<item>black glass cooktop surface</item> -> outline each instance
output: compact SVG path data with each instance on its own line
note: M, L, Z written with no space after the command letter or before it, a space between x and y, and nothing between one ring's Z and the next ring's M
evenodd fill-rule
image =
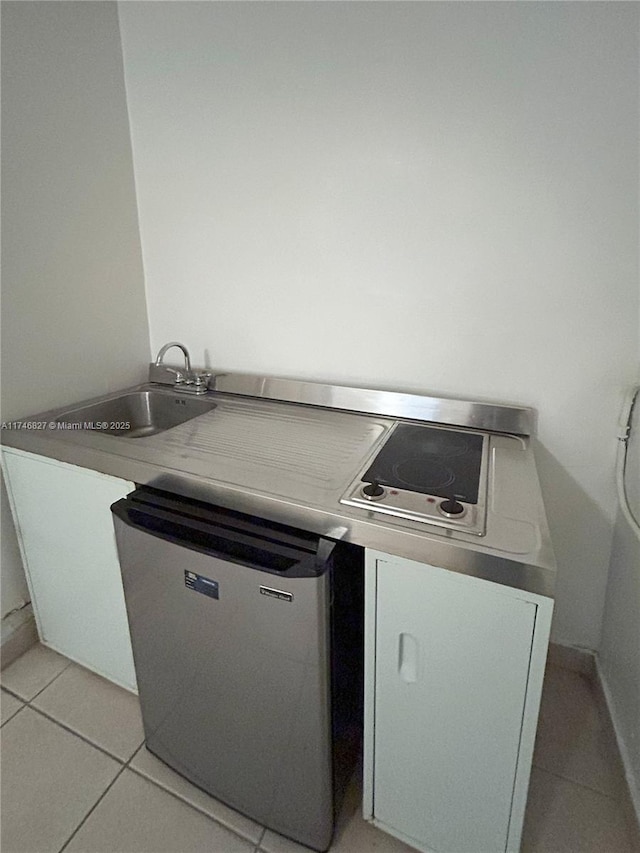
M399 424L362 477L363 482L375 482L384 486L445 498L455 497L459 500L471 504L478 503L478 496L483 444L483 435L417 425Z

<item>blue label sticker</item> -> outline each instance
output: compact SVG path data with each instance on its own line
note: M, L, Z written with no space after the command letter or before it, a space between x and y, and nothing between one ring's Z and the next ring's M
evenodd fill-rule
M219 599L219 586L218 582L192 572L184 570L185 582L185 586L190 589L216 599Z

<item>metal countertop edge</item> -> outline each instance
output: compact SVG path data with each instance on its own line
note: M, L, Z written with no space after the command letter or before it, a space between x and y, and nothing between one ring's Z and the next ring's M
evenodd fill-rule
M347 531L342 539L366 548L426 563L547 598L554 598L555 570L551 567L518 561L475 542L458 543L437 535L384 524L380 519L369 520L359 517L364 512L341 506L339 512L299 503L289 498L258 493L244 487L221 483L189 473L111 453L105 450L67 442L57 442L36 432L20 432L3 436L5 447L39 455L107 475L177 493L183 496L220 504L232 509L301 528L330 538L336 527L344 527Z

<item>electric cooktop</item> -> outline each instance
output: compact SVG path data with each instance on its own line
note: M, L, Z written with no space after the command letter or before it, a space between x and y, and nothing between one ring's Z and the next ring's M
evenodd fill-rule
M389 515L480 535L485 534L488 445L488 436L479 432L456 430L438 426L398 423L374 457L370 459L341 499L341 503Z

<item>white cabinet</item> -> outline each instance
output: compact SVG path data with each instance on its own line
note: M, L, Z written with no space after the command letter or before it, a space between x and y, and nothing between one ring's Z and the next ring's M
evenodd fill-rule
M519 849L552 610L552 600L417 562L368 551L366 565L365 818L421 850L443 853L494 853Z
M9 496L15 521L40 638L44 644L103 676L131 690L137 688L118 559L109 506L134 489L132 483L81 468L5 447L3 458Z

